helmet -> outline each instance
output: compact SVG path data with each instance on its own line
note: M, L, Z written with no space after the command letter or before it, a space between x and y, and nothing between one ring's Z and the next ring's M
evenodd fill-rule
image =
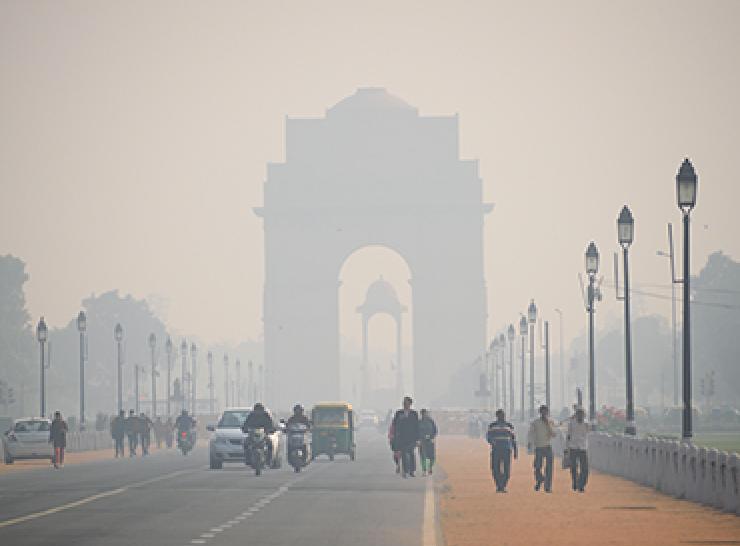
M254 404L253 411L264 411L264 407L262 403L258 402L257 402Z
M303 413L304 409L302 405L300 404L296 404L293 408L293 412L296 414L301 413Z
M182 416L187 416L188 414L187 410L185 409L183 409L181 413Z

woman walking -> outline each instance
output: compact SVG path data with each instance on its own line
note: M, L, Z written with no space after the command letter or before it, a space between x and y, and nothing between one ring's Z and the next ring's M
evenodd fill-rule
M49 442L52 443L54 450L54 454L53 463L55 468L59 468L63 466L64 458L64 451L66 447L66 437L68 430L67 424L62 418L61 411L56 411L50 429L50 433Z
M422 471L422 475L432 475L432 471L435 460L435 439L438 432L436 424L430 415L428 409L421 409L421 419L419 424L421 441L420 450L420 454Z

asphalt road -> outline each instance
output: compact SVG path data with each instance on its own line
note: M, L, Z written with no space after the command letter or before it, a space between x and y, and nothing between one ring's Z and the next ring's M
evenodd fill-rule
M0 545L124 545L181 546L193 544L270 546L299 544L305 546L422 545L426 498L426 515L429 520L429 497L425 478L402 479L395 475L387 444L383 436L372 431L358 433L358 456L355 462L339 456L333 463L322 457L299 474L286 465L281 469L268 471L258 478L244 465L225 465L222 470L209 470L207 466L207 448L200 448L187 457L171 452L160 453L147 458L102 461L69 466L57 471L43 469L9 473L0 477Z

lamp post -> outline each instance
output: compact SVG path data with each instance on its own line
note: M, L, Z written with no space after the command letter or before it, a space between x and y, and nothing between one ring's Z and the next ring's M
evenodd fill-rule
M122 353L123 329L119 322L114 329L114 337L117 344L117 407L119 414L123 409L123 385L122 362Z
M560 405L565 408L567 405L565 401L565 374L563 356L563 311L556 307L555 311L559 316L559 362L560 396Z
M79 402L80 406L79 415L79 423L80 431L84 430L85 426L85 368L86 346L85 339L87 324L86 314L82 311L80 311L77 318L77 326L80 338L80 366L79 370L80 390L80 398Z
M500 333L498 337L498 344L500 351L500 356L501 378L500 377L501 408L505 409L507 404L506 385L505 360L506 344L506 339L503 333Z
M258 395L261 401L265 395L265 379L264 368L263 364L260 364L258 370L259 368L258 378L259 386L258 391Z
M213 356L211 351L208 351L207 356L208 369L209 381L208 388L209 386L209 414L213 416L215 412L214 403L214 394L213 371Z
M587 248L585 255L585 267L589 281L587 299L587 310L589 318L589 419L593 427L595 427L596 412L595 409L595 374L594 351L594 302L597 297L595 283L595 275L597 274L599 266L599 255L598 250L593 240Z
M225 380L224 384L225 390L225 408L229 406L229 360L228 355L225 354L223 359L224 369L224 374Z
M528 328L527 327L527 319L523 315L520 320L521 352L521 418L522 422L526 422L525 403L525 394L526 372L525 364L526 346L526 340Z
M516 337L516 331L514 325L510 324L507 332L509 344L509 403L510 409L509 414L511 419L513 419L514 413L515 398L514 393L514 375L513 370L514 348L513 343Z
M253 371L253 363L250 359L248 362L248 381L247 394L249 398L249 404L251 405L256 402L256 396L254 380Z
M497 402L495 398L495 381L494 377L496 366L496 355L498 347L498 337L494 336L489 346L488 352L486 356L486 371L488 375L488 389L489 411L493 409Z
M168 335L166 342L167 364L167 369L166 408L167 417L171 417L171 385L172 359L172 355L173 345L170 337Z
M134 379L134 384L135 406L135 412L138 417L140 412L139 397L139 373L140 367L137 363L134 367L135 376Z
M236 373L236 383L235 402L237 406L241 406L241 366L240 359L237 358L235 365Z
M625 205L621 211L617 221L618 233L618 240L623 252L624 286L624 294L622 298L624 302L625 340L626 408L626 419L625 434L636 436L636 428L634 416L632 361L631 326L630 303L629 268L629 248L634 238L634 220L629 208Z
M152 414L152 419L156 418L157 414L156 382L156 359L155 355L156 347L156 337L154 333L150 333L148 339L151 355L151 368L152 372L151 377L151 386L152 394L151 392Z
M696 203L697 186L698 178L691 161L687 157L683 162L676 177L677 203L683 215L684 246L683 259L683 324L682 328L683 344L683 402L682 439L689 442L692 436L691 365L691 336L690 313L690 214Z
M537 307L532 299L527 310L527 316L530 327L530 381L529 404L529 415L530 419L534 419L535 415L535 398L534 394L535 388L535 361L534 344L535 330L534 330L537 318Z
M40 417L44 417L46 412L45 411L46 407L45 400L45 347L48 337L48 329L43 317L41 317L37 326L37 337L40 347Z
M543 321L544 335L543 333L544 341L541 348L544 350L545 364L545 382L546 404L548 408L551 408L550 361L549 325L549 321Z
M196 414L197 404L197 345L193 342L190 347L191 359L191 406L191 414L194 415Z
M187 376L187 366L188 346L186 340L183 339L181 343L180 349L181 355L181 384L182 406L182 410L187 410L188 408L187 397L188 399Z

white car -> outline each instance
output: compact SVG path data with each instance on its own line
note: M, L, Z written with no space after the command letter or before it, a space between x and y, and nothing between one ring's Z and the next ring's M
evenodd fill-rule
M2 436L4 459L5 464L11 464L18 459L53 459L53 449L49 439L51 421L43 418L22 418L14 421L11 429L5 432Z
M361 410L359 417L359 423L360 427L377 427L379 424L379 418L376 412L372 410Z
M211 469L220 469L225 462L237 462L245 464L244 442L246 435L242 430L242 426L251 412L252 408L228 408L222 414L217 424L207 426L207 430L213 433L209 442L209 460ZM267 435L268 447L268 458L267 465L272 468L279 468L282 462L281 451L281 434L276 422L276 431Z

